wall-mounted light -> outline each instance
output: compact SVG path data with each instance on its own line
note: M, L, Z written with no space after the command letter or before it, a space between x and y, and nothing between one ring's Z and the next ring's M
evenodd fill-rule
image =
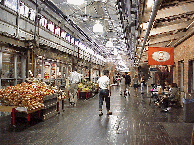
M103 27L98 20L97 22L96 20L96 23L93 27L93 32L103 32Z
M86 1L82 0L67 0L67 3L75 5L80 5L84 3Z

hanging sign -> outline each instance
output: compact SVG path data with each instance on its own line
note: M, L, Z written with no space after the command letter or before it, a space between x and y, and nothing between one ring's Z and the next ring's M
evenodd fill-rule
M148 65L174 65L174 47L148 47Z

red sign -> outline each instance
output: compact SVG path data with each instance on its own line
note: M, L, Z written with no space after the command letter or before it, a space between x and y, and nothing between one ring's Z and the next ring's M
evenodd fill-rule
M174 65L174 47L148 47L148 65Z

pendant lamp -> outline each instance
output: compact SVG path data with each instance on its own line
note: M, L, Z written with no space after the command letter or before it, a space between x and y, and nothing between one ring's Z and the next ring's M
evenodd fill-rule
M96 23L93 27L93 32L103 32L103 26L98 22L100 21L96 21Z
M86 1L82 0L67 0L67 3L75 5L80 5L84 3Z

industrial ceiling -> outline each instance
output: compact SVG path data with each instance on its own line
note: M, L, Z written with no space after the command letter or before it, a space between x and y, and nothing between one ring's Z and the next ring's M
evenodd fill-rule
M42 0L37 2L40 6L44 4L43 9L61 16L59 22L63 25L71 24L73 26L68 28L74 36L81 40L92 49L106 58L114 58L118 57L114 53L114 49L118 50L118 52L127 63L131 62L135 65L140 65L148 62L147 51L149 46L164 47L174 47L176 46L189 37L194 34L194 0L131 0L86 0L82 5L74 5L67 2L67 0ZM97 20L103 25L103 32L93 32L93 27ZM114 47L106 47L107 41L112 41Z

